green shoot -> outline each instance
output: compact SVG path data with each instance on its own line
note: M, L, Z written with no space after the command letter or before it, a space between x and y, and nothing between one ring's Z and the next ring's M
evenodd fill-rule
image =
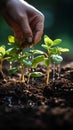
M44 50L44 65L47 66L47 73L46 84L47 86L49 82L50 72L50 66L52 62L55 63L60 64L63 60L62 56L60 55L64 52L69 52L69 49L60 47L57 45L59 44L63 41L60 39L55 39L54 41L50 39L46 34L44 37L44 44L40 45L47 50L46 51L46 53Z
M24 52L24 51L20 49L21 43L22 42L16 41L16 40L13 36L9 36L8 38L9 42L8 44L10 45L10 48L7 52L8 56L9 54L9 59L8 60L13 63L17 62L18 64L17 68L16 66L12 67L9 71L9 73L14 73L19 70L21 70L21 82L25 82L25 75L24 77L26 67L30 67L32 63L31 64L31 60L30 62L28 58L30 54L28 52Z
M30 49L30 51L27 51L27 52L21 49L23 48L21 48L22 46L23 41L19 41L12 36L10 36L8 37L9 43L7 44L11 46L10 47L7 51L6 53L7 55L7 60L8 60L13 63L17 62L18 64L18 66L15 66L11 68L10 73L14 72L12 73L14 73L19 70L21 70L21 82L25 82L25 72L26 68L29 68L36 69L39 63L44 62L44 64L47 68L46 85L48 85L50 76L50 70L51 72L50 67L52 62L53 63L60 64L63 60L63 58L61 54L65 52L69 52L69 49L60 47L58 45L63 41L60 39L56 39L54 40L50 39L46 34L44 37L44 44L40 45L46 50L43 51L34 49ZM29 72L28 77L29 77L28 80L31 77L39 77L43 75L41 72ZM0 55L1 55L5 56L4 55L3 51ZM29 57L34 57L32 58Z
M5 51L5 46L0 46L0 71L3 75L2 66L3 62L5 58L6 50Z

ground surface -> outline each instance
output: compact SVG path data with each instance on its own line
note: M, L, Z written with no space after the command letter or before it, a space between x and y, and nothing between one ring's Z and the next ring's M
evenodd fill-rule
M6 77L6 74L4 80L0 74L0 128L1 130L5 129L10 130L15 128L18 130L36 129L53 130L57 128L58 129L71 129L73 130L73 63L72 63L62 67L61 71L60 78L53 81L51 77L52 77L52 73L50 78L50 82L47 87L45 84L45 76L44 76L41 78L32 79L31 78L30 83L20 83L17 79L17 81L15 80L19 77L16 75L11 76L13 77ZM44 74L45 75L46 70L45 70L42 65L40 69L39 67L38 70L42 71ZM27 82L27 78L26 76L26 80Z

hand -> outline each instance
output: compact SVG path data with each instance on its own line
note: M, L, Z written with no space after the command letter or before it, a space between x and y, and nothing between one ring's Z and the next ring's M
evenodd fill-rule
M23 0L8 0L4 7L2 7L2 13L4 17L7 22L11 27L13 29L14 35L17 39L27 41L28 46L32 45L30 44L35 44L39 42L41 39L43 33L44 25L44 18L43 14L34 7L29 4ZM25 48L25 45L24 46Z

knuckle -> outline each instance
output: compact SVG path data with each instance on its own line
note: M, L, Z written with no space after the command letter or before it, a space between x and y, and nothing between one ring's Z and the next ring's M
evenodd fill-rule
M18 19L19 22L21 22L27 18L25 15L21 14L19 14Z

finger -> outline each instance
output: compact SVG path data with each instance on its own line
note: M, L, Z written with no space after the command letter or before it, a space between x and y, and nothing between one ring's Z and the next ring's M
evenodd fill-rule
M33 41L34 44L38 43L40 41L43 34L44 27L44 23L43 22L39 22L35 27L36 27L34 32Z
M19 20L20 27L22 31L24 38L25 39L27 39L27 42L30 43L32 42L33 36L32 31L29 24L27 16L26 18L22 18L22 20Z
M36 44L41 40L42 34L39 30L35 35L33 40L33 44Z

